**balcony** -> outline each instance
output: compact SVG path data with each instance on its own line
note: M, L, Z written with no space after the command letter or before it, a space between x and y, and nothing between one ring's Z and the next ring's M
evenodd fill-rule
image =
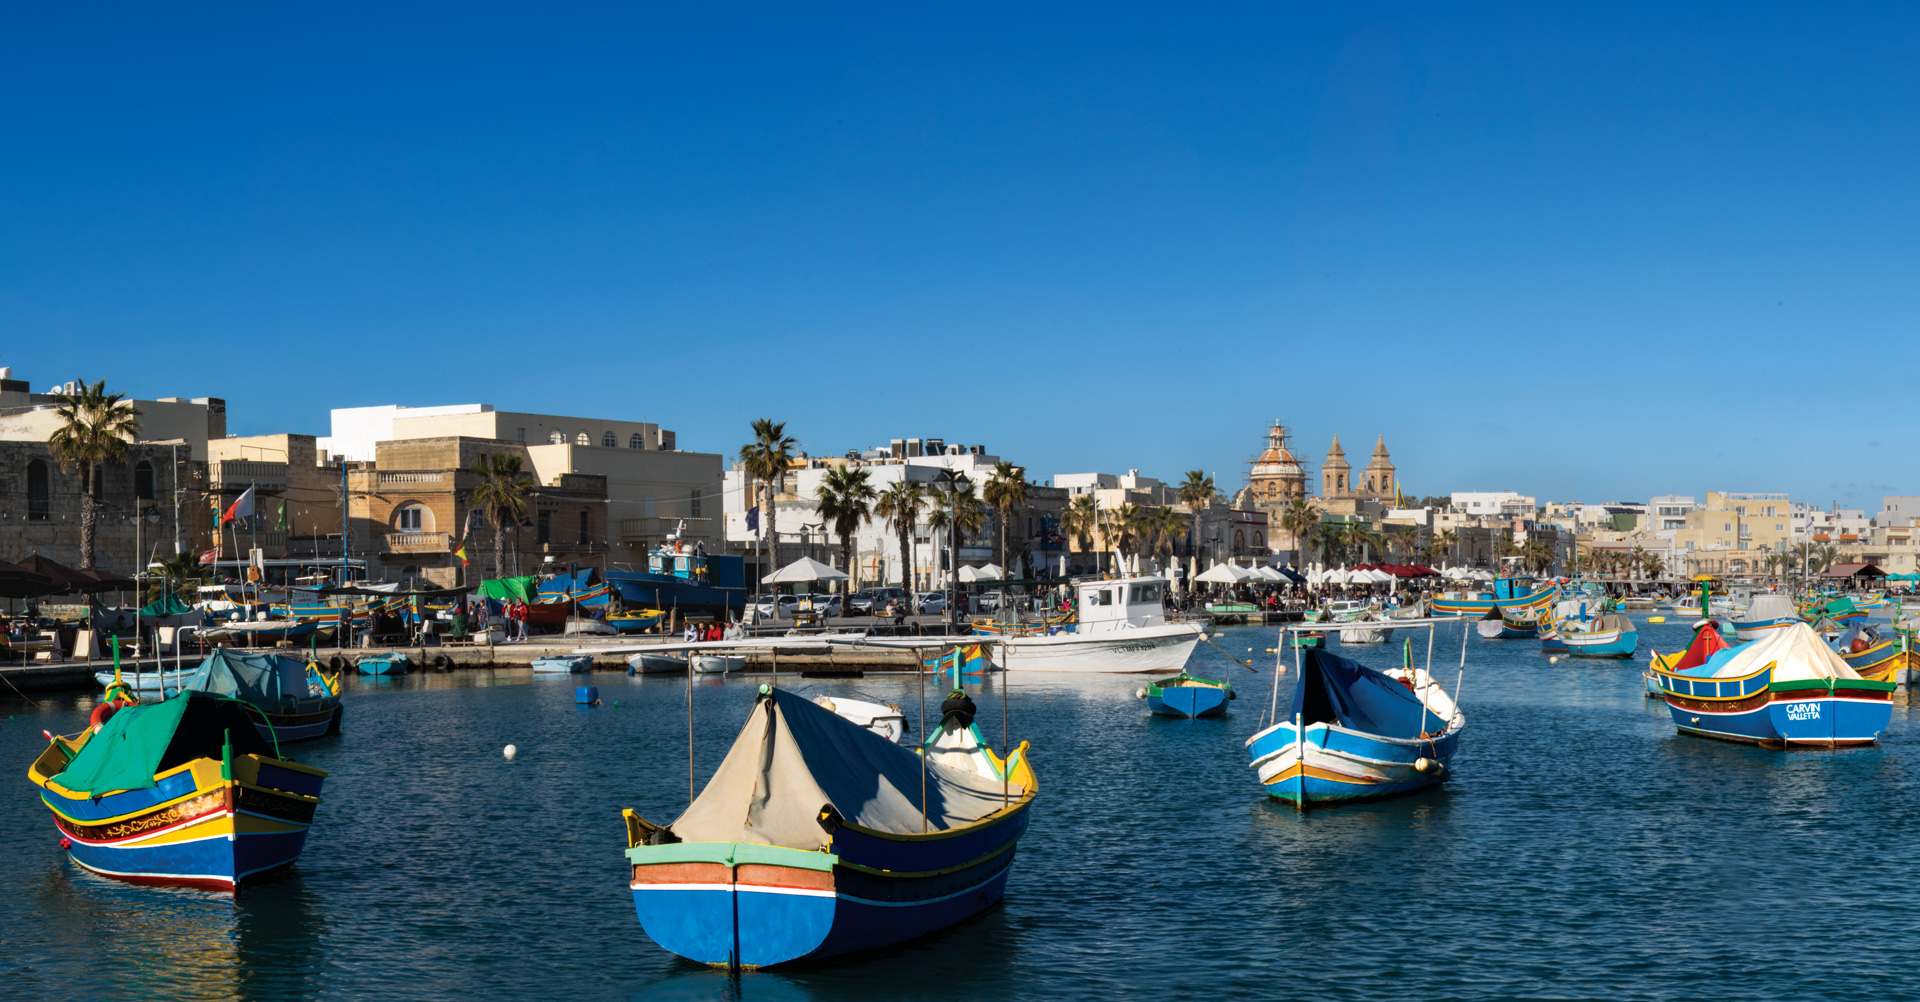
M686 537L691 538L708 538L710 531L709 526L714 520L708 518L637 517L620 519L618 523L618 533L621 541L631 543L658 540L674 530L682 520L686 523Z
M243 560L251 548L262 549L268 557L277 558L284 555L288 540L288 532L272 530L255 531L237 525L224 529L216 529L212 535L214 545L220 552L220 559L233 559L233 547L238 546L240 556Z
M444 553L450 550L451 535L447 533L427 532L398 532L385 534L382 550L386 553L401 554Z
M377 473L377 483L380 488L410 488L447 486L451 484L452 473L445 471L399 471L389 472L383 471Z

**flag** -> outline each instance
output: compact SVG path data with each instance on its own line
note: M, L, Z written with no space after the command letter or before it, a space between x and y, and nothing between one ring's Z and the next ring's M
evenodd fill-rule
M289 531L288 502L283 499L278 503L277 521L275 527L276 531Z
M755 506L746 511L746 528L747 532L758 535L759 531L759 507Z
M471 538L473 512L470 508L463 523L463 531L458 540L454 555L459 559L463 566L468 566L467 546Z
M203 566L213 565L217 559L218 553L218 547L201 552L199 555L198 563Z
M254 510L254 488L250 486L238 499L222 513L219 523L223 526L237 519L253 516Z

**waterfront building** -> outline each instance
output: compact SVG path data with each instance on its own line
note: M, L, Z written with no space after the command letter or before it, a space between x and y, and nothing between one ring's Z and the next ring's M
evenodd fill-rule
M1535 498L1510 491L1495 491L1491 492L1454 492L1450 495L1453 509L1458 513L1470 516L1488 516L1512 518L1535 518L1538 510Z
M1884 496L1882 500L1882 507L1875 520L1878 525L1885 527L1910 527L1920 520L1920 496Z
M344 486L340 462L318 449L316 436L293 434L218 437L209 441L209 508L224 508L248 489L255 489L254 515L213 531L212 544L223 562L245 559L248 549L259 548L266 559L340 559L342 542L341 497Z

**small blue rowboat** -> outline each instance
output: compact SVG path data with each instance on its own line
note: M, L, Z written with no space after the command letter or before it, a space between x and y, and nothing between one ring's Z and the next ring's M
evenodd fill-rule
M560 673L564 674L589 672L592 667L592 658L588 655L550 655L532 660L531 666L533 673Z
M1674 672L1657 663L1652 667L1677 729L1683 733L1775 747L1804 746L1828 747L1874 743L1891 721L1893 683L1859 678L1806 624L1799 624L1743 646L1716 653L1703 665Z
M1560 644L1573 656L1582 657L1630 658L1637 648L1637 629L1628 617L1620 614L1606 614L1587 621L1564 620L1557 624L1554 631Z
M1270 795L1304 809L1311 803L1330 803L1378 798L1415 791L1445 781L1465 722L1463 713L1423 669L1402 670L1397 676L1385 674L1321 650L1308 650L1305 655L1290 714L1279 723L1257 733L1246 742L1251 766Z
M1539 634L1538 622L1507 618L1496 611L1476 622L1476 631L1483 639L1535 639Z
M121 708L94 731L53 739L29 770L74 862L90 870L127 881L232 891L241 883L286 868L298 858L317 806L326 772L280 758L272 743L255 731L254 710L238 700L189 691L164 701Z
M394 651L383 655L362 657L357 663L358 672L365 675L393 675L404 674L411 670L411 660L405 655Z
M1164 681L1149 684L1141 691L1153 714L1192 719L1223 714L1229 701L1236 697L1229 682L1201 679L1182 673Z
M797 695L766 686L731 749L697 800L670 826L651 825L630 809L625 812L631 892L646 935L668 951L697 962L730 968L757 967L830 957L899 943L950 927L994 905L1002 895L1037 786L1022 743L1003 764L960 713L947 717L922 756Z

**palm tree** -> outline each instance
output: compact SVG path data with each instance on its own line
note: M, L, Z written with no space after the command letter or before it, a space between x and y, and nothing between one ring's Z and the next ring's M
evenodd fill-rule
M1657 579L1666 572L1663 559L1655 553L1642 553L1640 560L1644 574L1650 579Z
M747 476L750 495L755 483L766 484L767 490L762 522L770 550L770 562L777 567L779 563L775 498L782 487L796 441L784 434L784 423L762 418L751 421L754 441L741 447L738 457Z
M1122 573L1126 572L1129 559L1137 549L1138 538L1142 535L1144 515L1138 506L1130 503L1124 503L1109 513L1106 522L1106 533L1111 548L1119 551L1122 562Z
M831 524L839 538L843 570L850 575L849 590L857 588L859 580L857 570L853 565L853 546L859 528L872 512L877 493L871 484L866 470L843 465L829 469L816 493L819 513L823 520Z
M1520 554L1524 559L1524 564L1536 573L1544 572L1556 562L1556 554L1552 545L1544 540L1532 540L1522 546Z
M469 504L482 512L492 528L494 575L496 579L504 577L504 535L507 524L517 524L525 515L531 494L531 478L522 468L521 456L507 453L495 453L478 457L470 470L479 480L469 497Z
M902 479L881 492L874 504L874 512L883 518L898 535L901 565L901 586L910 592L914 590L912 547L913 533L918 524L921 510L925 503L925 492L922 483Z
M1185 480L1177 487L1177 497L1192 516L1192 530L1196 535L1200 531L1198 513L1209 505L1217 491L1216 485L1212 477L1208 476L1201 470L1191 470L1186 473ZM1189 553L1193 552L1197 539L1190 542Z
M1452 527L1438 531L1434 536L1432 545L1437 545L1450 561L1457 564L1457 552L1459 541L1458 533Z
M48 440L51 454L63 468L81 472L81 539L80 568L91 569L95 561L95 535L105 466L123 461L140 428L141 412L118 393L106 393L104 379L91 384L80 382L75 392L52 394L57 404L56 415L63 423Z
M1345 563L1347 540L1346 528L1339 523L1321 522L1316 525L1312 533L1313 541L1320 549L1321 561L1328 564Z
M946 502L946 507L936 507L929 516L928 523L937 551L939 539L956 528L958 537L962 542L979 531L987 518L987 509L974 491L974 487L970 482L964 491L935 491L934 500ZM957 545L950 558L950 570L957 582L958 559Z
M1098 526L1098 509L1093 496L1083 494L1075 497L1063 514L1062 523L1062 530L1078 542L1083 552L1091 549L1093 533Z
M1356 522L1346 528L1343 534L1343 541L1351 552L1359 553L1359 563L1372 563L1371 555L1379 549L1379 538L1366 523Z
M185 552L171 556L160 562L161 570L157 572L148 572L148 588L143 592L142 605L157 600L166 594L167 580L171 581L174 594L185 601L192 602L198 599L197 588L210 573L198 563L197 553Z
M1392 529L1388 534L1388 539L1391 549L1403 559L1410 559L1416 551L1418 532L1410 526L1400 526Z
M998 554L1000 566L1010 575L1011 569L1007 551L1008 530L1015 511L1026 504L1030 484L1024 479L1024 469L1002 459L997 464L984 489L983 498L998 514L1000 525Z
M1820 545L1812 550L1812 569L1814 573L1820 573L1830 567L1838 560L1838 549L1831 545Z
M1175 542L1185 536L1188 520L1171 507L1153 509L1148 518L1148 524L1151 529L1152 544L1151 551L1156 558L1171 559L1177 548Z
M1297 572L1300 566L1303 546L1308 540L1309 533L1320 524L1320 514L1304 499L1291 500L1281 514L1281 525L1289 534L1293 542L1294 566Z

